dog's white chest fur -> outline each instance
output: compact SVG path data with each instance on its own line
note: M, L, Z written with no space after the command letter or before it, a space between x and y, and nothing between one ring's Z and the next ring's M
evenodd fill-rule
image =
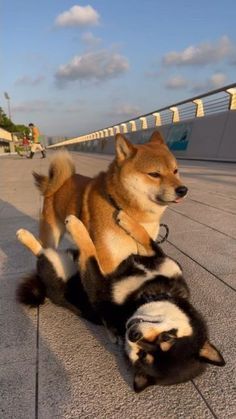
M182 275L182 272L178 264L173 260L167 257L166 257L162 263L161 263L156 270L150 270L146 269L141 265L136 264L137 267L142 269L142 273L135 275L129 276L115 283L113 287L113 301L118 304L123 304L128 296L132 293L138 290L144 283L153 279L159 275L163 275L169 278L177 277L178 275Z

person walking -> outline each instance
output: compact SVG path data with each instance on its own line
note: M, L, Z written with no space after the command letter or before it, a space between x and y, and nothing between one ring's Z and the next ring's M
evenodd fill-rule
M30 123L29 126L31 133L31 135L32 141L30 155L26 157L29 158L33 159L34 154L37 150L41 151L42 155L42 158L46 158L46 154L45 150L40 143L39 137L40 137L39 129L32 123Z

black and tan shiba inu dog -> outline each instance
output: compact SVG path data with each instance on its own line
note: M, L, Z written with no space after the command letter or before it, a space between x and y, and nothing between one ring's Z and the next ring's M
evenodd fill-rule
M168 385L186 381L200 374L203 370L206 362L221 366L225 364L223 357L217 349L209 342L206 323L189 301L189 291L179 264L171 258L165 255L159 246L151 239L144 228L122 211L118 211L116 221L123 230L140 244L140 255L132 255L122 262L112 274L104 274L100 266L95 247L83 223L72 215L66 218L66 227L79 250L62 252L52 249L43 249L39 242L27 230L19 230L17 234L19 240L29 248L37 257L37 272L23 281L18 290L18 297L21 302L32 305L42 304L46 296L56 303L81 313L84 317L96 323L103 323L113 335L124 340L125 351L134 368L134 388L137 393L152 384Z

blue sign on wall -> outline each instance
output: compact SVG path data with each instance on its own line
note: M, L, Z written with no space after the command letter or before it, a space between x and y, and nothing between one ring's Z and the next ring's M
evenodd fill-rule
M175 125L170 128L167 139L167 144L170 149L174 151L183 151L187 149L189 140L190 138L192 127L192 123L180 123L182 124Z

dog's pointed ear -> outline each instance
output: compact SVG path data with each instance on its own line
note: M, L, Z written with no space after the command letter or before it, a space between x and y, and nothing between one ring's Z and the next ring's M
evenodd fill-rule
M117 134L115 139L116 141L116 158L118 162L122 162L127 159L131 157L135 154L136 150L136 148L121 134Z
M158 131L154 131L151 136L149 142L155 143L161 145L165 145L164 139L163 138L160 132Z
M208 341L206 341L203 346L200 350L199 352L199 356L198 356L200 360L205 362L210 363L214 365L220 366L224 366L225 364L224 358L214 345L213 345Z
M151 385L154 385L155 383L153 378L140 372L135 372L133 384L134 389L136 393L138 393L142 391L146 388Z

